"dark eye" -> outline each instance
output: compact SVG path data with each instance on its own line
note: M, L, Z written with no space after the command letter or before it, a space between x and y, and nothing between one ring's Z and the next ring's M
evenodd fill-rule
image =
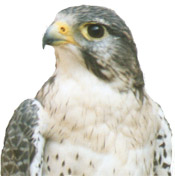
M104 36L104 30L103 26L102 26L98 24L90 24L88 27L88 33L91 37L96 38L100 38Z

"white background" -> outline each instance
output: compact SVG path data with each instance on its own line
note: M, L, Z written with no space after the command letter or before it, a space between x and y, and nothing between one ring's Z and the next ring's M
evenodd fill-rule
M131 30L138 48L138 56L144 74L146 85L146 89L150 96L161 105L170 124L175 133L175 76L175 1L167 0L102 0L48 0L32 0L28 1L20 0L8 0L0 2L0 88L0 148L1 150L6 127L14 111L23 100L29 98L33 98L42 85L49 77L53 73L55 61L53 48L47 46L45 50L42 49L42 37L46 29L54 19L57 12L70 6L84 4L105 6L111 8L116 11L117 14L123 18Z

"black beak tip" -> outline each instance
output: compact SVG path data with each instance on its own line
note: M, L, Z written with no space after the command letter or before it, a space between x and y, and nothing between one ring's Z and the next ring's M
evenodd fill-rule
M46 43L47 45L47 38L46 33L45 33L42 40L42 47L44 50Z
M42 48L44 49L46 45L53 45L53 42L56 41L55 39L49 36L48 36L47 32L46 35L45 33L42 41Z
M42 45L43 50L44 49L46 44L43 42Z

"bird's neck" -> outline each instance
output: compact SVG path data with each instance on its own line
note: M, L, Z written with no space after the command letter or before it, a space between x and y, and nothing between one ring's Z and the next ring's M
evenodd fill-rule
M53 100L57 101L55 97L54 96L58 94L60 91L60 87L65 88L63 89L68 90L71 92L67 92L67 96L69 93L71 97L72 92L76 91L81 94L81 93L86 92L86 94L81 95L85 97L88 96L92 98L97 95L101 96L101 98L104 97L104 102L106 97L108 99L113 99L113 95L117 95L117 100L126 99L126 101L128 96L132 95L132 101L139 99L140 93L139 91L132 89L126 85L124 81L120 80L120 79L113 82L107 82L99 78L87 69L79 51L75 48L71 46L68 47L72 47L71 49L67 49L67 48L63 46L64 47L55 48L56 62L56 69L53 75L43 86L36 96L41 102L44 105Z

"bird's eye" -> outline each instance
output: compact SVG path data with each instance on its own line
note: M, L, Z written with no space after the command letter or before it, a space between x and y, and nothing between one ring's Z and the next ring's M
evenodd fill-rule
M89 26L88 24L87 30L89 35L94 38L100 38L104 36L104 29L101 25L95 24L90 24Z
M80 30L83 35L87 40L92 41L99 41L101 40L108 35L108 33L105 26L102 24L101 24L94 22L87 22L89 23L85 23L80 26Z

